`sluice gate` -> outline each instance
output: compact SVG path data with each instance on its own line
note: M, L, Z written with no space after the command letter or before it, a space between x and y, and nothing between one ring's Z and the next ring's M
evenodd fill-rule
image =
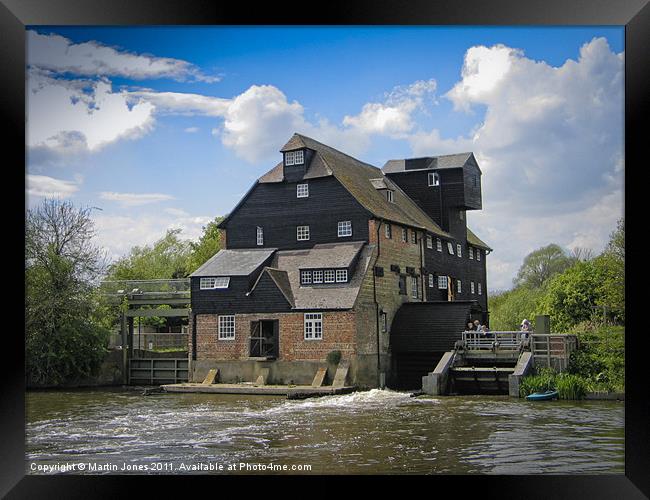
M493 332L485 333L467 331L462 333L461 340L457 341L454 350L445 353L432 372L422 378L422 392L433 395L470 394L506 394L519 397L519 380L533 371L536 367L547 366L560 371L566 369L571 352L577 348L577 341L575 335L555 334L525 334L521 332Z

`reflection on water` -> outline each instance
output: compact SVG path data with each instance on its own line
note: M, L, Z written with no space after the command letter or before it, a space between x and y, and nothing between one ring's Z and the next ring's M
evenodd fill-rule
M377 390L291 402L280 397L200 394L165 394L143 397L139 392L115 390L61 392L33 392L27 394L27 473L34 473L36 465L78 462L105 464L167 464L157 473L187 473L178 465L207 464L238 464L311 465L311 473L322 474L442 473L447 474L488 473L499 474L560 473L624 473L624 405L618 402L528 402L501 396L473 396L438 398L411 398L408 393Z

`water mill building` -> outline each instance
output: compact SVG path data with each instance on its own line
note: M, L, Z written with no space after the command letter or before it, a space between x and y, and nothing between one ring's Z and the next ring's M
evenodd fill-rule
M444 352L451 350L470 318L488 323L486 261L490 248L467 227L467 211L482 209L481 172L473 153L395 160L390 160L380 169L305 136L295 133L281 150L282 161L260 177L219 225L223 248L191 275L190 356L190 380L200 382L210 369L218 368L222 382L254 381L261 369L267 369L269 384L310 384L318 368L325 366L329 355L349 362L349 382L361 387L420 387L421 377L434 368Z

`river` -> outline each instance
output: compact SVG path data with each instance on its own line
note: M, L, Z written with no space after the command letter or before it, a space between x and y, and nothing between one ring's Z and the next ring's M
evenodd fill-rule
M622 402L588 401L527 402L503 396L410 397L409 393L375 390L292 402L281 397L201 394L164 394L144 396L133 390L109 389L105 390L41 391L27 393L26 472L30 474L68 473L83 474L294 473L335 474L437 474L624 473L624 406Z

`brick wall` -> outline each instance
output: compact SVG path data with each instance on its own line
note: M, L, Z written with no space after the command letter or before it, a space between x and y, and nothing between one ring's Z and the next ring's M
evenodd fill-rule
M331 350L340 350L344 358L349 358L356 353L356 314L350 311L323 312L323 338L319 340L304 340L304 312L291 313L239 314L235 315L235 339L227 340L218 338L218 315L210 314L197 315L197 360L205 359L224 360L240 360L249 358L251 322L259 320L279 320L279 360L286 361L311 360L323 362Z

